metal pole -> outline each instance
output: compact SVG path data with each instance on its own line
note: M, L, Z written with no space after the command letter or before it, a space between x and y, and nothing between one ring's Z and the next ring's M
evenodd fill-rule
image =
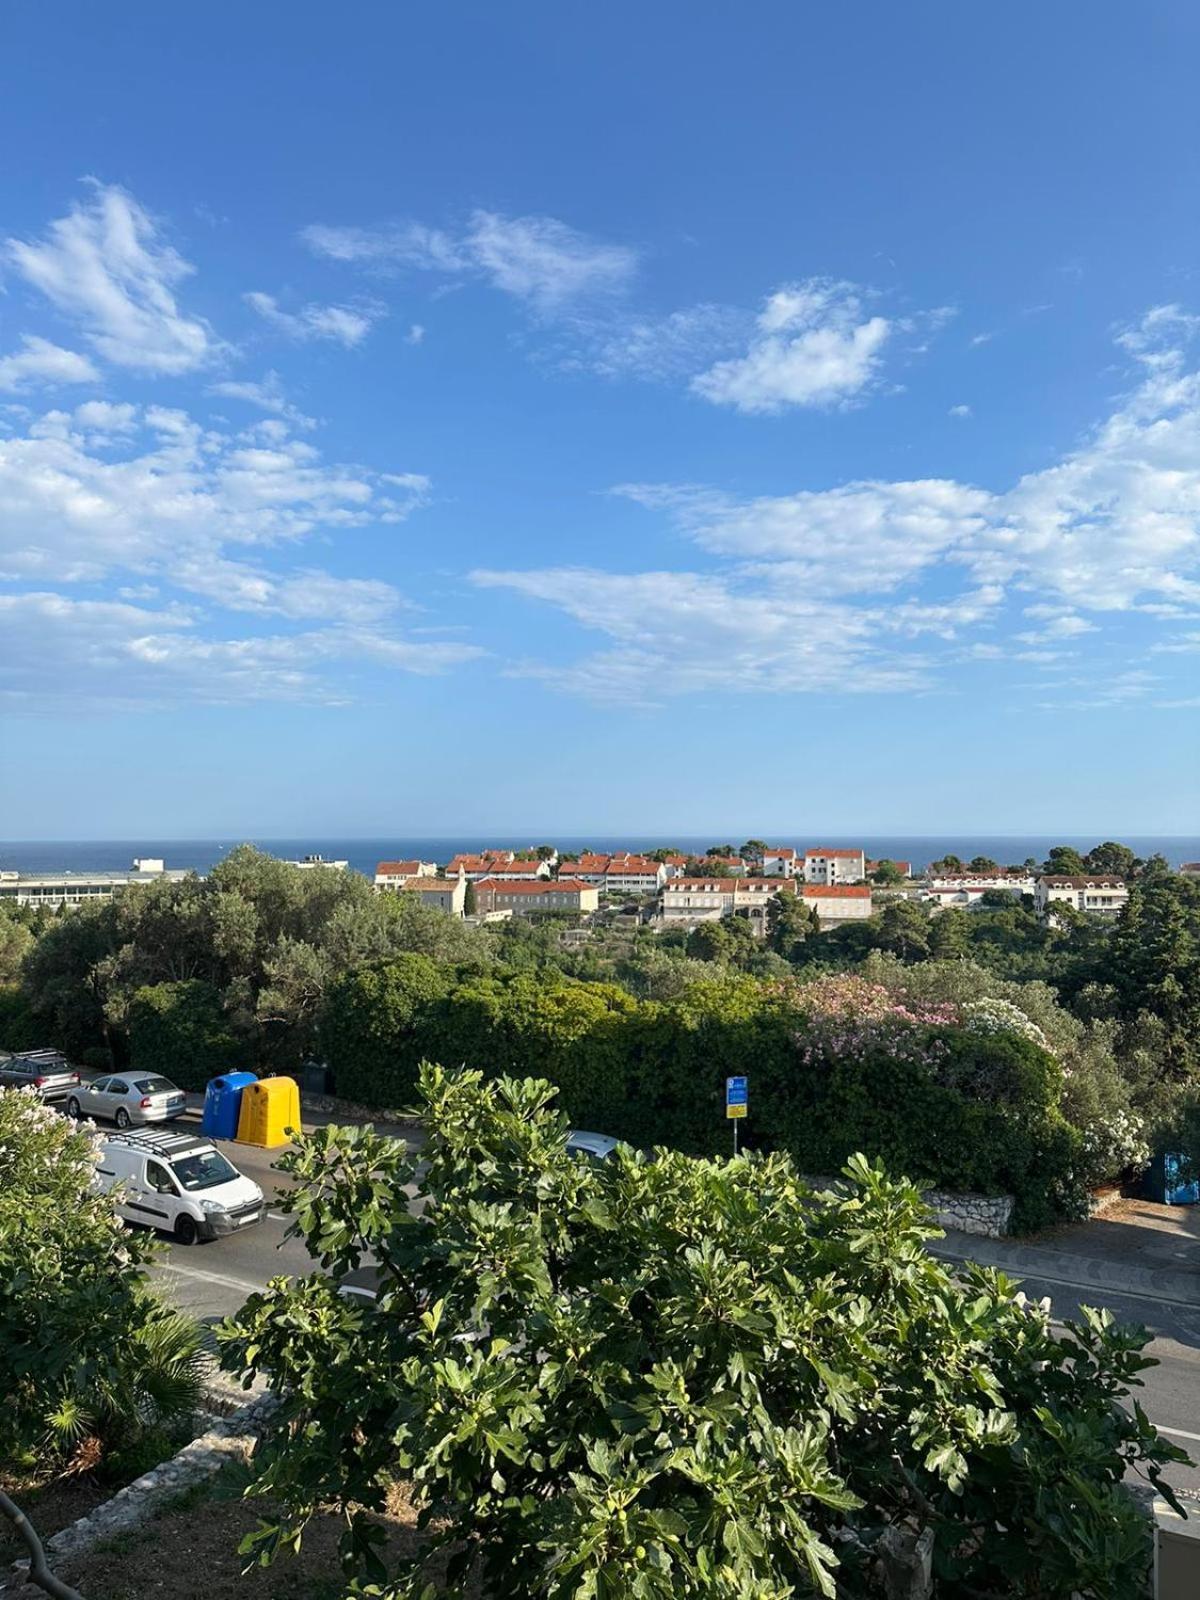
M739 1121L736 1117L732 1119L733 1125L733 1152L735 1159L738 1154L738 1131Z

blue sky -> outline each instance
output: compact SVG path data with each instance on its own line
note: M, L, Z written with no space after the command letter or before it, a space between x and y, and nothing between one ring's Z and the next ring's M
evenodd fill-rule
M0 833L10 837L523 831L1191 831L1196 816L1200 641L1200 114L1194 89L1200 15L1181 4L968 7L918 6L359 6L337 21L325 5L8 7L0 56L0 143L10 155L0 196Z

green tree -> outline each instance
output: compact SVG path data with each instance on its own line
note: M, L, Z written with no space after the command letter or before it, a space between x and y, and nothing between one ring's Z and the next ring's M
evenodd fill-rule
M475 916L478 911L478 898L474 882L469 878L466 883L464 898L464 916Z
M729 854L738 854L743 860L761 862L770 847L764 840L751 838L744 843L738 851L729 850Z
M986 873L998 870L998 864L992 858L982 855L976 855L969 863L969 870L978 873Z
M134 1070L161 1073L188 1090L202 1090L211 1078L246 1065L245 1057L230 1031L216 988L201 979L144 986L135 992L128 1011L129 1061Z
M884 908L879 917L878 948L892 952L906 961L918 961L926 958L930 954L931 919L925 906L920 901L894 900Z
M718 844L708 848L705 853L707 857L721 857L730 858L734 857L738 854L732 844Z
M1152 1530L1122 1483L1132 1469L1157 1483L1164 1464L1184 1459L1137 1410L1119 1404L1147 1365L1146 1335L1090 1310L1061 1332L1004 1277L976 1266L957 1274L925 1250L934 1229L915 1189L857 1157L847 1166L845 1192L815 1199L785 1157L697 1162L667 1151L649 1158L624 1149L602 1166L571 1157L549 1084L506 1078L492 1084L427 1068L422 1078L427 1140L418 1158L368 1129L320 1129L282 1159L296 1183L284 1200L319 1269L255 1295L221 1335L224 1362L244 1377L265 1370L282 1404L253 1468L273 1511L242 1548L263 1562L300 1545L308 1519L330 1503L344 1512L346 1565L397 1600L448 1592L519 1598L584 1595L637 1600L800 1594L894 1595L880 1555L924 1540L954 1593L1050 1600L1134 1600L1145 1592ZM395 1479L410 1483L428 1537L384 1564L375 1517ZM370 1260L379 1265L380 1296L368 1305L339 1296L337 1278ZM414 1184L428 1201L419 1220L407 1201Z
M1087 869L1084 860L1077 850L1072 847L1059 845L1052 848L1049 852L1043 867L1043 872L1050 875L1077 875L1086 873Z
M948 853L942 857L929 863L928 871L930 875L963 871L964 863L956 854Z
M25 921L9 914L6 904L0 911L0 985L14 984L19 978L25 958L33 947L35 941L33 932Z
M956 907L948 907L929 919L928 944L930 957L936 960L963 960L969 955L971 913Z
M1087 872L1095 874L1112 874L1127 878L1135 876L1142 863L1129 846L1113 841L1107 841L1091 849L1084 858L1084 864Z
M819 937L821 932L819 917L814 907L805 902L801 895L784 891L772 896L768 909L768 942L772 950L789 962L802 962L811 955L811 942Z
M327 997L320 1020L320 1046L333 1075L335 1089L343 1097L370 1105L395 1108L407 1104L415 1090L418 1066L427 1046L424 1030L434 1006L450 992L451 972L422 953L405 953L388 962L346 975L334 985Z
M875 865L874 869L869 875L869 881L880 886L894 886L905 882L903 871L889 858L881 858Z
M145 1431L190 1413L198 1402L204 1363L197 1324L161 1301L147 1286L144 1269L155 1249L148 1235L127 1232L116 1215L114 1196L94 1189L97 1135L61 1117L24 1091L0 1090L0 1394L0 1474L18 1461L50 1466L67 1461L90 1439L103 1450L130 1446Z

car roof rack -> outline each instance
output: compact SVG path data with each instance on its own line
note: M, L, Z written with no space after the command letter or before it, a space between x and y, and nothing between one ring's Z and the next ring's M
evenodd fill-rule
M104 1139L105 1144L118 1144L168 1158L179 1155L191 1150L211 1147L212 1140L202 1135L177 1133L166 1130L138 1129L105 1134Z

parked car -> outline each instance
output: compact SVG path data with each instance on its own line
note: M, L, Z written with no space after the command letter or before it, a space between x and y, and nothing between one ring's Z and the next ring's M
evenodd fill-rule
M64 1101L80 1085L80 1074L59 1051L51 1049L41 1049L0 1056L0 1087L35 1089L46 1103L58 1103Z
M569 1130L567 1145L568 1151L579 1156L599 1161L608 1159L619 1143L617 1139L597 1133L581 1130Z
M122 1130L133 1124L147 1124L172 1120L187 1110L185 1093L162 1075L125 1073L100 1077L91 1082L83 1082L68 1096L67 1111L72 1118L83 1116L101 1117L114 1121Z
M96 1181L104 1191L121 1185L124 1191L116 1210L124 1219L171 1233L183 1245L230 1234L262 1220L265 1211L264 1192L250 1179L240 1173L208 1138L164 1129L141 1129L104 1136Z

